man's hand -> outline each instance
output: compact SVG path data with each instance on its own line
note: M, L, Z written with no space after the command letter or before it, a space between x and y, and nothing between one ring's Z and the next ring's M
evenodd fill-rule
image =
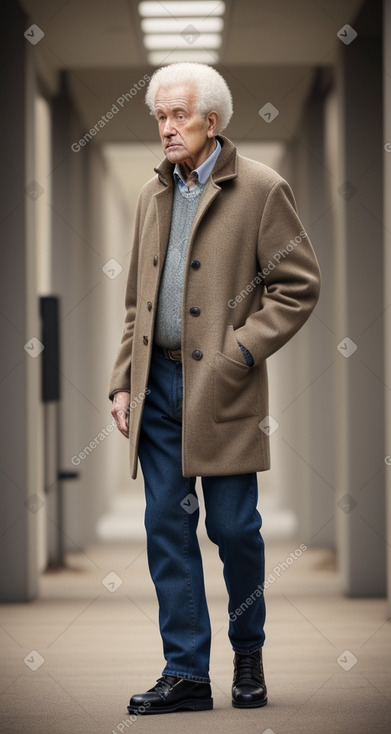
M121 391L114 394L113 405L111 412L112 415L116 421L119 431L127 438L129 438L129 417L130 393L125 391Z

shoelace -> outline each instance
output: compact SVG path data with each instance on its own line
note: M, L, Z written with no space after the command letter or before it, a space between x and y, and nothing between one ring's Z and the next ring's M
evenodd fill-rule
M238 655L235 660L235 681L244 680L255 680L258 682L262 682L262 668L260 662L258 653L254 655Z
M163 676L158 679L156 684L154 687L157 693L161 694L166 695L168 692L179 680L172 676Z

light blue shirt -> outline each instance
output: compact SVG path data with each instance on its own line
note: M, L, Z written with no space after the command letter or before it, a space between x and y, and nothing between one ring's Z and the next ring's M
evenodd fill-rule
M216 148L208 158L196 169L192 173L197 173L199 185L200 184L204 185L206 182L213 169L217 159L221 151L221 145L216 137ZM185 180L182 175L179 164L177 163L174 168L173 175L178 184L179 190L187 192L188 190Z

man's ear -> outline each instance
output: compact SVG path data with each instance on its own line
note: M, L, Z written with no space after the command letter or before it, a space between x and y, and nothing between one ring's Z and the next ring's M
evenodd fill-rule
M218 113L214 111L211 111L207 116L208 125L207 132L207 136L210 138L214 137L216 133L216 130L218 122Z

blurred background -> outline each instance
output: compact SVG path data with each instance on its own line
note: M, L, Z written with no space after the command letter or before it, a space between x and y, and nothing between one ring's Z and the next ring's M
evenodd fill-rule
M184 59L209 62L224 76L233 94L234 116L225 133L243 154L274 167L292 185L300 215L320 262L323 287L315 313L297 336L269 360L271 414L280 427L271 435L272 470L258 476L264 536L271 547L323 549L340 598L382 598L381 617L385 622L391 609L391 3L386 0L232 0L205 2L141 2L126 0L3 0L0 7L4 40L1 46L1 180L0 219L2 251L0 320L2 333L1 396L1 601L15 604L39 599L46 574L68 567L70 557L122 543L144 543L142 475L130 480L126 441L113 426L107 386L123 329L125 291L137 194L162 159L156 124L144 102L147 80L158 66ZM206 542L202 522L199 537Z

